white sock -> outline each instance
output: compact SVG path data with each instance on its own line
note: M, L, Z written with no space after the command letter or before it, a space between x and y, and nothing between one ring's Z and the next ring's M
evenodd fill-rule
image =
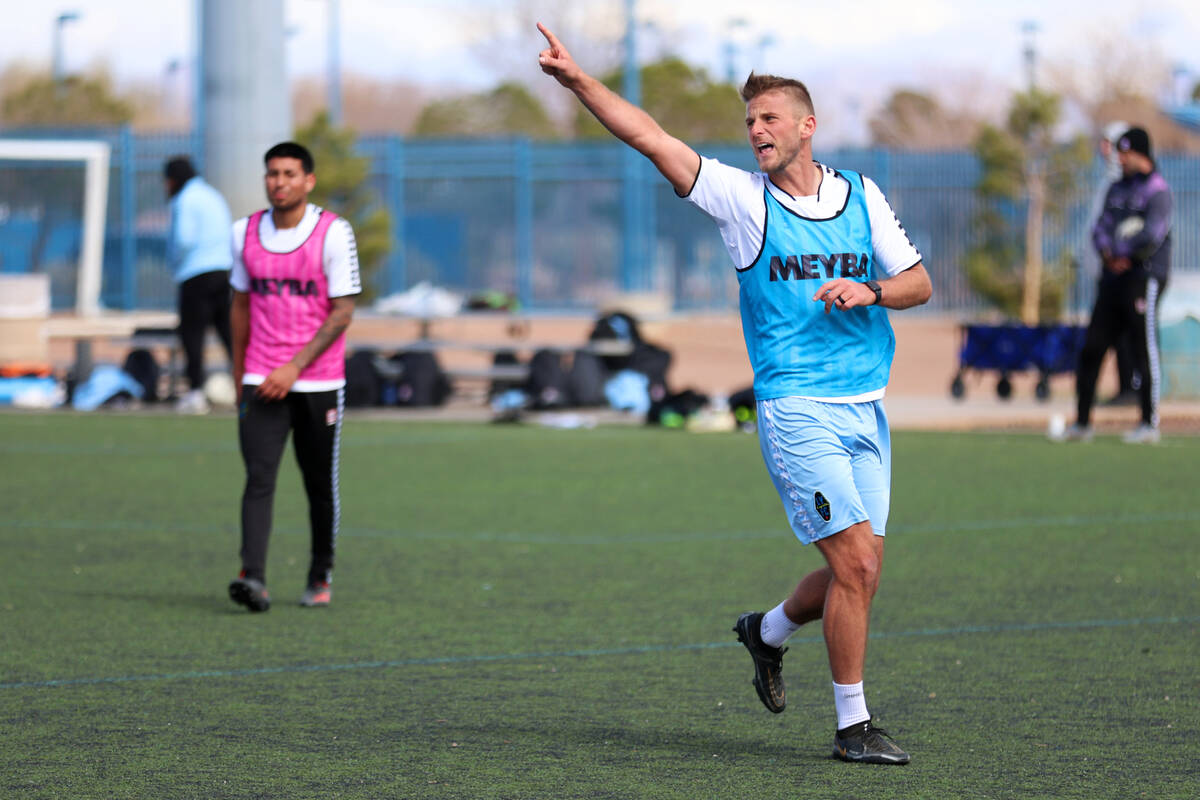
M763 641L770 646L778 648L801 626L788 618L783 610L783 602L765 614L762 619L760 629L760 634Z
M844 685L833 682L837 719L837 728L840 730L855 724L867 721L871 718L866 705L862 681L855 684Z

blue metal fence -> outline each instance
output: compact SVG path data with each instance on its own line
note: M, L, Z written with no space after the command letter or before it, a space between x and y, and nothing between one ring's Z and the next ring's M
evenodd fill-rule
M736 279L716 228L704 215L680 199L645 159L629 160L626 147L614 142L546 143L523 139L426 141L376 135L359 140L359 152L370 160L369 182L379 204L389 209L393 222L391 247L373 280L380 297L426 281L463 294L492 290L512 291L531 310L591 310L599 299L624 291L653 291L668 297L676 310L736 308ZM976 237L978 163L970 153L912 153L862 149L817 152L820 161L863 172L878 182L925 259L936 289L927 311L971 314L986 306L969 288L962 264ZM189 135L147 135L121 131L4 131L7 137L100 138L113 147L101 302L108 308L173 308L174 289L164 263L167 216L161 178L162 163L171 155L196 151ZM74 305L74 282L65 276L78 250L62 221L80 218L76 203L82 188L46 193L47 182L70 183L60 172L51 180L46 165L24 165L18 170L0 164L0 271L54 270L53 305L60 309ZM1200 270L1200 158L1167 155L1158 162L1175 193L1174 269ZM1082 264L1090 264L1088 233L1096 195L1105 182L1099 164L1066 202L1067 214L1046 230L1045 256L1049 261L1065 251ZM749 170L755 166L747 146L698 147L703 154ZM1086 310L1093 296L1094 275L1081 269L1068 299L1072 310ZM45 203L47 196L59 207L41 212L37 221L6 211ZM50 221L58 220L60 232L34 231Z

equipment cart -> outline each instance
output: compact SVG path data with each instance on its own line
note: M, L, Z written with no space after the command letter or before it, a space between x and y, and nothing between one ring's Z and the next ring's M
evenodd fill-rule
M1050 393L1049 378L1054 374L1074 371L1086 330L1084 326L1062 324L1029 326L1018 323L998 324L962 324L959 366L950 386L951 395L958 400L966 394L965 378L969 370L994 370L1000 373L995 392L1002 399L1008 399L1012 393L1011 373L1035 368L1040 375L1034 391L1039 400L1047 401Z

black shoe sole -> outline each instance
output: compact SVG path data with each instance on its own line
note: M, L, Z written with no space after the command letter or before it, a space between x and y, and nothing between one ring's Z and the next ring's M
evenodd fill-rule
M896 745L885 732L877 728L873 728L868 732L871 739L869 747L867 741L856 742L857 747L863 751L851 754L848 744L854 740L844 738L838 733L834 738L832 757L846 762L891 765L903 765L910 762L910 756Z
M229 595L234 602L247 608L252 612L264 612L269 610L270 604L269 599L257 596L249 586L238 580L234 580L229 586Z
M832 755L832 758L850 763L859 763L893 765L904 765L909 763L911 759L906 753L902 758L877 754L872 754L867 756L856 758L843 753L841 749L835 745Z
M744 645L754 661L755 667L755 674L752 683L761 701L768 711L778 714L783 712L786 707L786 696L781 696L777 701L766 688L766 681L759 664L759 661L752 649L752 634L743 628L747 625L754 615L747 614L740 617L732 630L737 634L738 640ZM782 678L780 677L781 689L782 687Z

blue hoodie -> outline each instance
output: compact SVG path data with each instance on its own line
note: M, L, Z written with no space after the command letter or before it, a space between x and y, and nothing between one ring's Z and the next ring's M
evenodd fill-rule
M189 179L170 201L170 226L167 242L167 260L177 284L206 272L230 269L232 264L232 221L230 211L223 197L211 186L197 176Z

